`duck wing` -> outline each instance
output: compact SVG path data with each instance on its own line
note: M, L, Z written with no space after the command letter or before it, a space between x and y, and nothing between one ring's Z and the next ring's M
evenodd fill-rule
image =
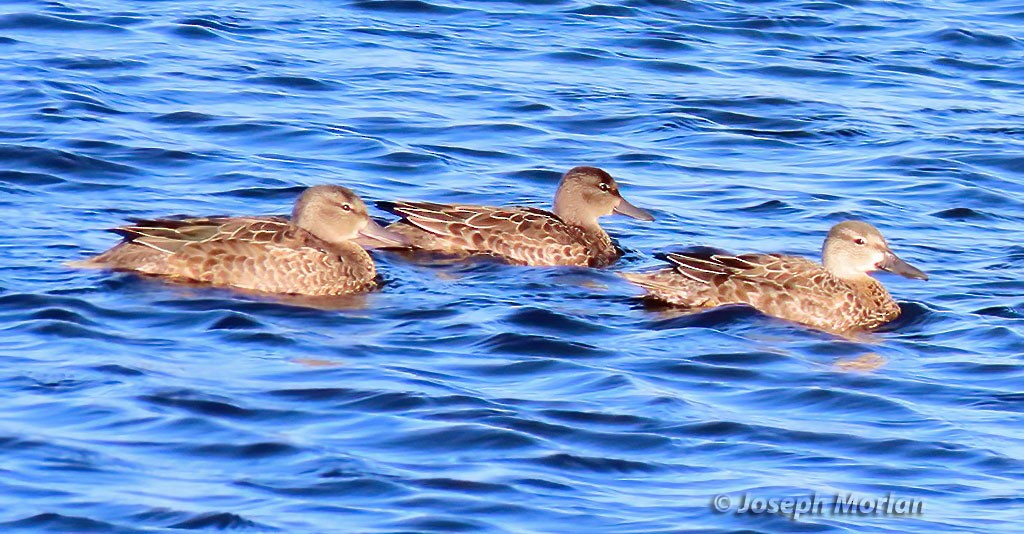
M287 219L280 217L198 217L178 219L133 219L131 224L110 230L122 236L124 243L131 243L151 248L172 255L187 244L214 241L233 241L259 243L296 244L304 243L307 238L306 233L294 228Z
M768 314L802 323L819 324L828 318L837 316L837 310L851 306L855 297L847 285L830 274L820 265L804 258L777 254L711 255L683 254L667 254L666 259L674 264L674 272L685 280L684 284L692 293L703 297L703 305L718 305L736 303L748 304Z
M566 223L551 212L534 208L516 207L495 207L468 205L453 205L424 202L388 202L378 204L381 208L401 216L404 222L433 235L435 239L421 240L427 249L495 254L514 262L532 265L588 265L590 256L582 231Z

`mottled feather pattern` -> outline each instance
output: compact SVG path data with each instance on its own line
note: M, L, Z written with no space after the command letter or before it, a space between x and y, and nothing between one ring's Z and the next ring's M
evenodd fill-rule
M329 244L279 217L202 217L204 218L136 220L133 224L112 230L124 237L122 243L91 260L92 264L183 280L230 286L271 293L287 293L313 295L334 295L365 291L375 288L376 272L373 261L363 249L354 243Z
M165 272L156 272L151 274L171 274L193 280L219 285L227 285L271 293L298 293L312 295L334 295L368 290L374 287L375 268L372 261L358 246L349 254L306 246L292 248L271 244L232 240L212 240L187 246L169 258Z
M647 289L652 297L677 305L693 308L706 308L729 304L748 304L768 314L836 332L874 328L894 319L899 315L899 307L880 283L869 277L853 282L839 279L817 264L803 258L773 254L751 254L738 256L685 254L669 254L665 258L675 264L675 268L646 273L631 273L624 275L627 279Z
M618 258L619 253L608 235L603 230L589 231L566 223L550 212L533 208L519 207L502 208L464 205L448 205L424 202L382 203L384 208L403 217L402 221L392 224L388 228L413 239L415 248L450 253L490 253L505 258L513 263L533 265L605 266Z

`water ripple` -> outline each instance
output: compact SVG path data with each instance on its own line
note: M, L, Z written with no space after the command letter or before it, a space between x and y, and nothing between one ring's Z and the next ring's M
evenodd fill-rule
M9 407L0 418L0 450L4 455L0 528L19 531L128 532L169 529L532 532L710 531L1017 531L1024 478L1019 427L1024 383L1024 250L1020 243L1024 187L1020 96L1024 12L1012 2L719 1L527 2L355 1L324 10L311 4L209 5L189 0L138 5L115 0L104 4L14 2L1 14L0 211L4 216L0 277L0 389ZM610 270L540 269L373 252L385 286L353 300L273 298L67 267L65 263L108 248L118 238L104 231L136 216L288 213L302 188L328 182L347 184L369 201L398 199L549 207L563 171L583 163L607 168L627 198L657 215L655 224L611 217L601 220L627 254ZM828 226L848 217L875 221L898 253L933 276L927 283L879 275L902 307L902 317L875 333L851 339L819 333L737 306L693 313L645 304L617 273L664 266L657 254L675 250L783 252L817 257ZM850 494L924 499L925 514L909 517L712 514L708 502L714 494L772 496Z

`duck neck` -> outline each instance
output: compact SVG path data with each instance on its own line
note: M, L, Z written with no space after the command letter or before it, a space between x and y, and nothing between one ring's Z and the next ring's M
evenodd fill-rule
M600 246L600 248L605 248L611 244L611 238L607 233L600 225L596 217L592 217L588 218L571 215L567 216L555 210L555 214L567 224L580 230L586 236L587 240Z
M599 224L596 218L587 219L573 218L567 218L561 215L555 212L565 223L579 231L584 242L593 253L601 257L607 256L611 258L617 257L618 252L612 241L610 236ZM607 260L602 260L601 263Z
M588 233L603 233L604 231L600 226L597 218L592 215L584 213L574 203L568 202L558 196L556 196L552 212L566 223L584 230Z

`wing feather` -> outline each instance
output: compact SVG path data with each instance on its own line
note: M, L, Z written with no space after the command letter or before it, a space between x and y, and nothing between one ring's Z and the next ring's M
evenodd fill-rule
M588 265L592 255L582 231L564 222L552 213L534 208L449 205L425 202L384 202L380 207L403 217L403 224L411 225L429 234L415 239L419 248L444 252L488 253L500 256L516 263L543 265ZM415 234L397 227L402 225L397 223L390 227L409 235Z

